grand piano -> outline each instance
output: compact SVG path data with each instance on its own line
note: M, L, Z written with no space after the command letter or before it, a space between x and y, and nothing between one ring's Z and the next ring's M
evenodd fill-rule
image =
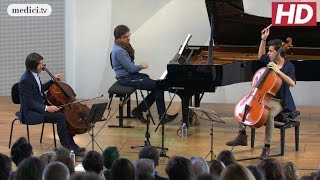
M257 56L260 40L260 34L261 30L271 24L271 18L266 18L248 14L244 12L243 4L242 0L205 0L206 6L211 27L211 37L214 41L214 47L189 45L185 46L181 54L177 53L167 66L167 75L164 81L175 90L181 99L183 122L188 124L191 120L190 112L188 107L191 103L192 97L195 96L194 105L199 106L204 92L215 92L216 88L220 86L224 86L236 83L251 81L254 73L262 66L258 60ZM320 25L318 22L318 27L272 27L269 39L279 38L284 40L289 36L293 38L293 46L288 52L287 58L291 60L296 68L296 75L297 81L320 81L320 36L319 29Z

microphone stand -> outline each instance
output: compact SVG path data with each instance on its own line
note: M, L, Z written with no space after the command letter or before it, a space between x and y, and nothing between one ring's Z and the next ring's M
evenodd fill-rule
M160 157L165 157L169 158L170 157L166 155L166 151L168 151L168 148L165 148L164 145L164 124L162 124L163 119L168 110L171 105L174 98L178 91L179 90L185 89L183 88L171 87L173 88L169 88L170 91L170 89L175 90L173 97L171 98L169 104L164 113L161 117L157 126L155 130L156 133L160 125L163 127L161 127L162 131L161 136L162 136L161 140Z
M149 132L150 126L150 119L152 120L154 124L155 124L152 116L150 111L150 107L149 106L145 100L145 97L140 87L140 83L144 80L142 79L139 79L135 80L131 80L131 82L138 82L138 89L140 90L141 96L143 100L146 105L147 108L148 106L146 114L147 118L147 123L146 123L147 125L145 134L145 138L144 145L140 146L131 146L131 149L143 147L148 146L152 145L151 144L149 138L150 140L150 130Z

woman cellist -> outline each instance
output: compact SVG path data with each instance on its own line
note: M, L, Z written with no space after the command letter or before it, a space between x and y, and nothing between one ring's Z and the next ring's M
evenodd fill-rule
M279 91L276 94L276 96L272 97L269 102L269 108L270 108L268 116L266 123L265 138L264 142L265 144L260 155L260 159L268 159L270 151L270 147L274 129L274 117L284 110L295 111L296 107L292 96L290 90L290 86L292 87L296 84L295 71L295 67L290 61L285 59L286 50L281 51L281 47L283 43L281 39L276 39L268 41L268 45L269 47L267 55L266 52L266 40L269 35L270 31L270 26L261 30L261 40L259 49L258 53L258 57L263 64L274 71L276 75L280 77L282 81ZM246 146L247 144L247 138L245 126L240 122L240 128L239 135L233 140L226 143L227 146L239 146L237 145ZM278 56L276 55L279 49L280 52ZM270 61L274 59L274 62Z
M75 143L73 139L73 135L68 132L67 127L67 123L66 118L64 113L59 110L61 109L55 106L47 104L47 98L44 92L48 90L49 86L53 84L53 81L51 80L43 84L41 82L39 76L43 69L43 58L40 54L36 53L32 53L27 56L25 63L27 69L22 76L19 83L20 110L19 118L26 124L40 124L44 122L53 123L57 123L57 130L61 145L70 150L74 150L75 154L82 157L85 153L85 149L80 147ZM60 80L61 76L60 73L54 77Z

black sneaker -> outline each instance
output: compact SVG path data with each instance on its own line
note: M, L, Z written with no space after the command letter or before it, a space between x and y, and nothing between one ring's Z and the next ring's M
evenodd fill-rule
M177 113L173 115L171 115L165 114L162 120L161 119L161 123L162 125L170 122L174 120L178 115L178 113Z

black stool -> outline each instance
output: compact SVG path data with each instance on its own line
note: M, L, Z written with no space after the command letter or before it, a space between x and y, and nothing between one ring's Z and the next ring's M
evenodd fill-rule
M299 111L295 111L295 116L282 116L281 122L277 121L279 119L275 118L274 127L278 129L280 129L280 148L281 152L280 155L282 156L284 155L285 137L285 133L286 129L295 127L295 148L297 152L299 149L299 136L300 122L293 119L299 115L300 115L300 113ZM251 148L254 148L255 134L255 128L251 128Z
M120 98L119 107L119 115L116 117L119 118L119 125L110 125L107 127L126 128L133 128L133 126L124 126L123 123L123 118L133 118L135 117L131 116L131 97L130 99L131 94L135 92L137 101L137 107L138 105L138 99L137 95L136 88L132 87L121 86L118 82L115 82L108 90L110 102L109 101L108 109L110 109L111 103L114 96ZM123 116L123 109L126 104L127 106L127 116Z

